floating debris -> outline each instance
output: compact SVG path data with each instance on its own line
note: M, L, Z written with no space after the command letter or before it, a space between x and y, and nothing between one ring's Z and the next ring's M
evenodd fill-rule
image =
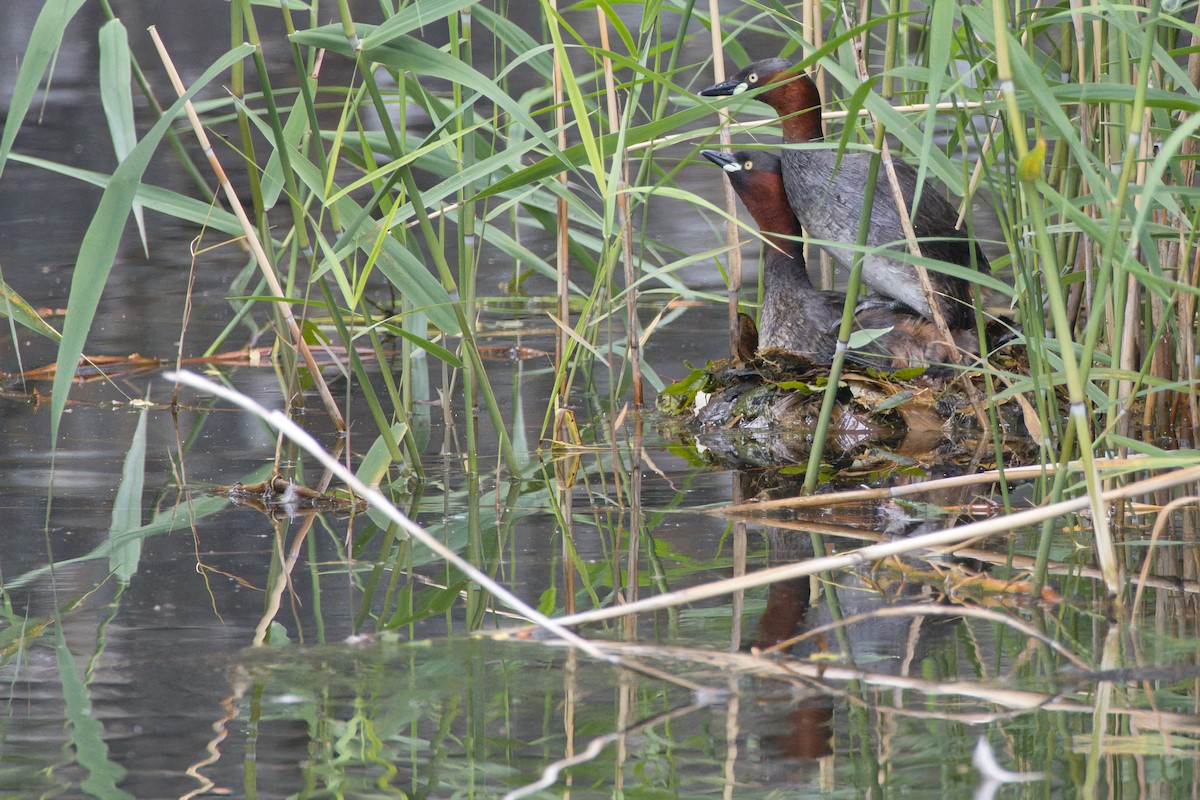
M281 476L277 475L266 481L249 485L237 483L232 486L213 487L213 492L223 494L236 504L250 506L272 516L281 514L290 517L309 512L362 513L368 508L364 500L322 493L287 480Z
M99 355L84 355L78 362L73 379L78 384L127 377L175 365L176 358L158 358L135 353L125 356ZM184 358L179 363L189 366L214 365L260 367L273 364L275 346L256 346L204 356ZM6 380L33 382L54 380L57 372L57 364L53 363L27 370L19 375L4 376ZM328 345L313 351L314 361L321 367L345 362L348 353L345 347ZM376 352L372 347L356 347L357 354L363 358L375 358ZM394 355L393 351L385 350L384 355Z

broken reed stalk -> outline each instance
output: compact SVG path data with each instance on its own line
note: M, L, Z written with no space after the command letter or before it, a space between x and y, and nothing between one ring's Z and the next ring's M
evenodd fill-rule
M765 569L741 578L716 581L689 589L666 593L640 601L557 618L558 625L573 626L648 611L677 606L726 595L733 592L869 563L888 557L930 548L948 548L975 539L1003 533L1088 508L1093 502L1089 495L1049 505L917 536L866 547L846 553ZM1100 501L1109 503L1200 480L1200 465L1143 480L1105 492Z
M276 275L273 263L269 259L238 197L218 159L192 103L185 102L185 111L204 153L226 196L234 213L242 227L248 245L274 296L280 299L276 303L284 319L295 346L302 356L324 405L336 429L340 432L345 430L345 422L335 400L330 392L293 315L290 303L285 300L286 295ZM155 26L150 26L149 32L166 70L173 87L180 97L185 93L185 88L171 58L158 34Z
M767 520L747 514L734 514L729 516L730 521L765 525L778 530L820 534L826 536L876 543L883 541L886 534L842 524L834 524L809 520ZM987 550L982 548L953 546L952 551L956 557L1033 574L1038 568L1038 557L1009 554L1006 550ZM1141 575L1132 575L1127 578L1131 586L1148 588L1194 595L1200 594L1200 581L1150 575L1144 567ZM1048 560L1045 574L1102 581L1103 577L1100 569L1072 562ZM1147 513L1155 513L1159 519L1167 519L1177 505L1169 504L1164 508L1152 507ZM931 556L941 556L937 551L930 551Z

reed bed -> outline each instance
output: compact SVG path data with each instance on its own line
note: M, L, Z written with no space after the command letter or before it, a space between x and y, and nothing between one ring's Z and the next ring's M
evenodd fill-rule
M677 179L701 147L731 141L775 148L779 128L753 102L708 103L696 91L752 59L782 54L805 64L825 93L828 141L919 163L926 190L961 198L961 224L985 241L994 271L980 274L907 255L917 265L967 277L1026 347L1029 371L1006 373L985 361L960 367L981 373L992 401L1022 395L1044 465L1078 462L1082 483L1069 483L1070 470L1047 471L1040 497L1050 504L1085 495L1105 585L1116 594L1123 565L1108 530L1107 494L1123 477L1101 472L1095 461L1138 454L1187 462L1200 422L1196 349L1200 206L1194 180L1195 131L1200 124L1200 25L1195 4L977 5L938 0L917 9L897 0L873 4L648 3L638 7L600 2L586 12L543 1L530 25L513 24L514 6L453 0L382 3L361 20L340 0L332 24L319 19L316 3L232 1L229 15L233 48L165 108L163 87L149 86L113 4L99 38L102 57L117 65L98 77L121 165L110 175L90 175L61 162L37 164L106 186L76 264L52 399L53 437L126 221L147 208L260 244L252 260L281 278L263 294L250 288L239 315L272 318L301 353L307 324L341 343L391 460L419 472L423 443L410 423L429 394L428 376L388 368L381 337L397 335L405 356L419 350L441 362L443 396L457 394L495 430L506 481L530 474L483 367L477 329L483 252L510 258L515 292L530 275L554 282L554 389L541 412L544 439L572 445L577 398L602 386L600 412L637 430L609 429L577 444L594 445L640 436L640 410L665 384L641 353L659 321L646 304L709 299L678 276L692 265L713 265L727 276L728 317L753 309L754 268L740 266L738 242L750 236L728 191L722 207L681 187ZM47 1L26 51L0 146L0 164L24 159L12 145L78 3ZM230 134L211 156L240 165L226 206L208 207L214 190L178 120L193 94L227 80L230 91L199 105L198 123ZM712 241L658 243L644 233L647 218L691 213L712 225ZM295 70L282 82L268 74L257 22L267 14L281 18ZM151 159L177 160L203 189L196 199L142 182ZM461 429L469 476L486 472L475 419L469 414ZM12 291L2 287L9 316L38 333L53 335ZM153 128L134 135L132 77L157 116ZM355 344L370 342L386 377L381 392L372 387ZM643 525L633 477L620 483L632 531ZM295 362L284 375L290 397L317 369ZM554 240L554 256L545 259L525 243L534 235ZM817 488L823 428L819 428L807 488ZM864 192L888 191L886 164ZM399 300L384 312L374 302L383 287ZM325 80L334 59L349 82ZM303 304L305 318L291 322L290 304ZM628 476L641 474L636 447Z

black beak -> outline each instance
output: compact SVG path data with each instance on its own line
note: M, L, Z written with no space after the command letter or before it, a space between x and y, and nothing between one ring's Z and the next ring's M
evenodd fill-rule
M698 95L707 97L728 96L733 96L742 82L739 78L731 78L721 83L716 84L700 91Z
M736 163L736 160L732 154L723 151L711 150L700 150L701 154L713 164L724 169L728 166Z

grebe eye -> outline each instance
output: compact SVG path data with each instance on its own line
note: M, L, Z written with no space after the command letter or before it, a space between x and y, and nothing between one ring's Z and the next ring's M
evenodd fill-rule
M757 73L752 73L748 76L747 81L752 84L759 82L758 81L758 77Z
M743 163L743 169L748 171L753 169L753 160L748 160Z

